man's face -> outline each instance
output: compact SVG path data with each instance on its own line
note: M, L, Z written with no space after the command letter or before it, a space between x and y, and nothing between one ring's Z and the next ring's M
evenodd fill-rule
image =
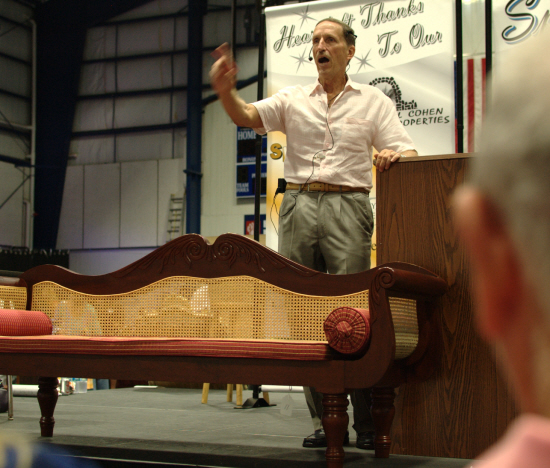
M355 50L355 46L349 46L346 42L341 25L328 21L324 21L316 26L314 31L312 40L313 44L313 54L318 71L320 77L331 78L344 75L349 60L353 57Z

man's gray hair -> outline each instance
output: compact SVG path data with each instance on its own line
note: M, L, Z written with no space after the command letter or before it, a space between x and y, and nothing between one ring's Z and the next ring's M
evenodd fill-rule
M537 300L550 323L550 94L547 89L550 78L550 58L548 54L549 34L544 33L509 52L495 72L494 90L491 109L483 130L482 150L480 156L473 159L470 182L489 196L502 213L518 251L526 277L530 279L538 296Z
M330 17L323 19L316 24L316 26L323 22L332 22L338 24L342 27L343 35L344 39L345 39L348 46L355 45L356 40L356 36L353 29L346 23L340 20Z

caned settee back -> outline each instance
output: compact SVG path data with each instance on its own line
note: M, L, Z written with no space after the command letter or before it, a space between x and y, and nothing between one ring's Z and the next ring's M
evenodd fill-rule
M5 285L0 285L0 309L25 309L27 301L27 288L23 286Z
M60 267L45 265L28 270L22 277L28 287L27 308L43 311L52 321L54 334L97 336L179 337L326 341L322 323L333 309L344 306L370 309L370 301L380 301L388 282L396 281L383 269L348 275L327 275L302 266L243 236L227 234L219 237L212 246L199 235L186 235L172 241L148 255L122 269L106 275L94 276L80 275ZM415 297L406 294L389 296L388 301L394 326L397 358L407 357L415 348L418 341L418 323Z

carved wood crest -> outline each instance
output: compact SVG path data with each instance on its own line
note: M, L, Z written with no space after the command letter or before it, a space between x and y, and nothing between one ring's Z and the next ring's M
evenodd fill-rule
M212 245L206 239L199 235L189 234L180 237L155 250L143 258L111 274L116 277L123 277L137 269L144 270L152 267L157 263L159 269L158 273L162 273L167 265L175 265L182 262L189 270L198 263L209 262L214 269L217 262L228 264L230 268L236 264L240 263L256 265L258 271L264 273L270 268L282 269L286 268L303 277L312 277L319 273L284 257L270 249L244 236L233 234L220 235Z

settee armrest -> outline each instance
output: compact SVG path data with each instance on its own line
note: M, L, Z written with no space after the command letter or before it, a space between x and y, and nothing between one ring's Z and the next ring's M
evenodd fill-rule
M347 355L351 357L360 357L365 353L368 348L370 340L370 312L365 309L346 307L339 307L331 312L324 322L324 330L329 346L339 353Z
M13 287L18 286L23 286L26 284L19 277L0 275L0 286L9 286Z
M19 310L11 309L0 309L0 336L25 336L48 335L52 335L52 323L48 316L42 312L36 311Z

